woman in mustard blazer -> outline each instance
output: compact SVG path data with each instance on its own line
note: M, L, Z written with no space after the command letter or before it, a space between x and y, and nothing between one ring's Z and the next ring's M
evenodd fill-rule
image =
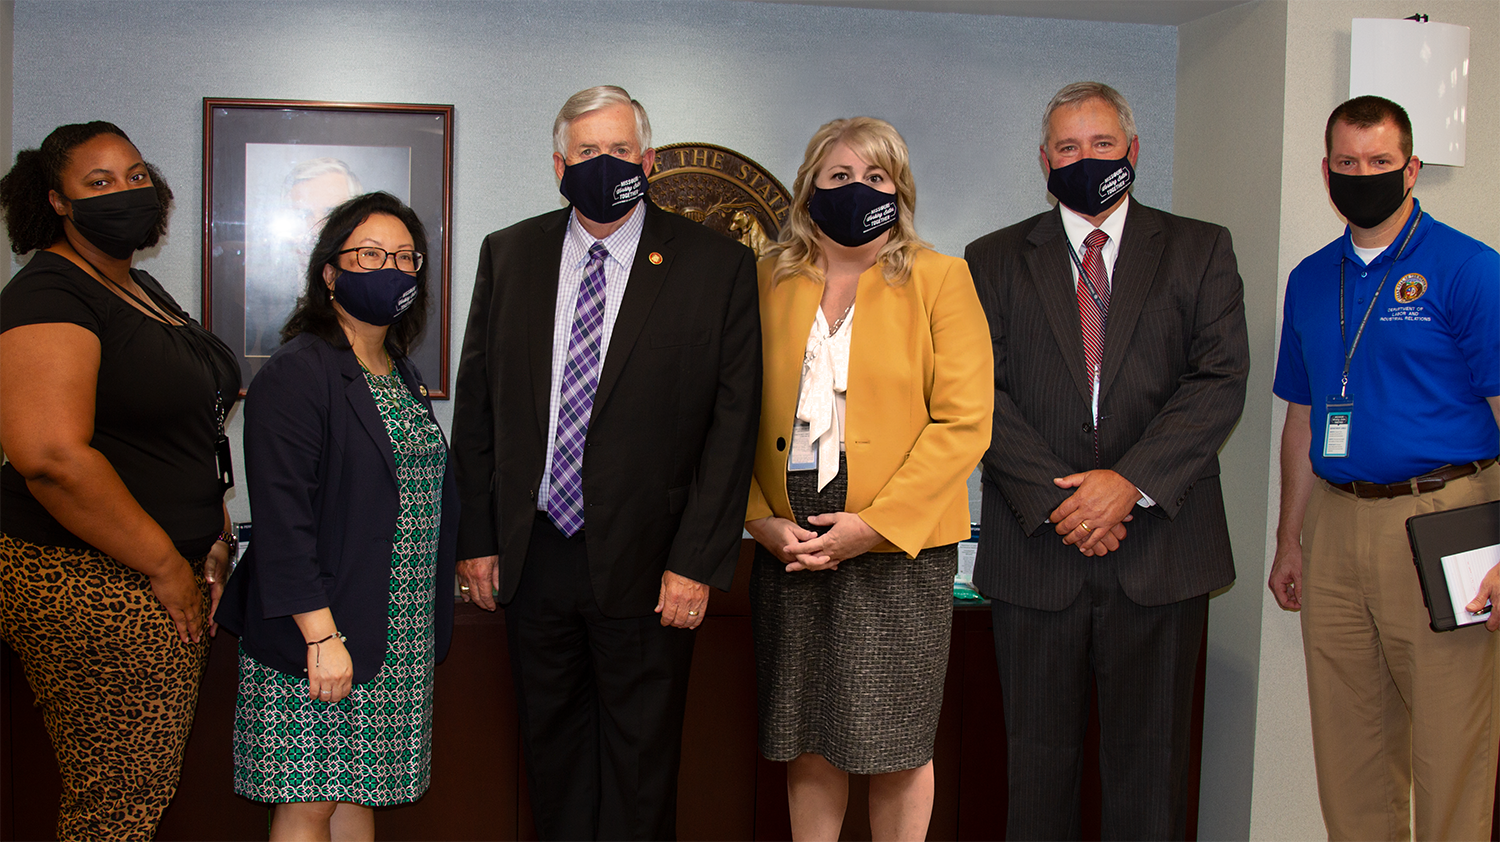
M762 411L746 527L758 543L752 578L752 610L757 664L761 751L770 760L787 761L789 804L794 839L838 839L845 809L848 773L870 775L870 822L875 839L925 839L933 795L932 752L947 664L957 543L971 534L966 482L990 442L994 366L987 324L965 262L932 251L914 232L914 190L905 142L887 122L863 117L831 121L814 134L795 180L793 208L775 250L758 266L765 370Z

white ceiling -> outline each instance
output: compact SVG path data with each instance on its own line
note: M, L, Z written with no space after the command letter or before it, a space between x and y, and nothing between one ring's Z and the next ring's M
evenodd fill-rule
M944 13L980 14L1178 26L1252 0L755 0L759 2L785 3Z

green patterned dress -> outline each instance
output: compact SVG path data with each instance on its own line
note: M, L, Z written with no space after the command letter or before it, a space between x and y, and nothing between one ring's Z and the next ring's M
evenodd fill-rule
M412 802L422 796L429 786L434 673L434 637L433 602L442 490L447 454L440 432L394 370L388 376L365 375L395 452L400 505L391 563L386 658L371 682L355 686L349 696L332 705L308 698L306 677L295 677L266 666L239 650L240 676L233 743L235 792L254 801L273 803L337 800L375 806Z

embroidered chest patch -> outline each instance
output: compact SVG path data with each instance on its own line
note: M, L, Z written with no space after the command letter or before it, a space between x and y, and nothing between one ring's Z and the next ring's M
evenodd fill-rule
M1409 273L1400 278L1394 288L1394 296L1397 302L1405 304L1413 302L1420 298L1425 292L1428 286L1427 278L1417 273Z

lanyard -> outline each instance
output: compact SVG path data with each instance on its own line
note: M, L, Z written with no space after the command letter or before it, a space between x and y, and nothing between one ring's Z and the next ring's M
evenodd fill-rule
M1078 270L1080 282L1094 301L1100 312L1104 328L1107 333L1108 312L1097 290L1088 276L1079 258L1070 241L1065 237L1069 255ZM1101 265L1102 263L1102 248L1101 250Z
M187 340L201 356L216 380L218 379L218 367L214 364L210 355L214 349L210 347L206 352L203 346L204 342L198 331L194 331L192 323L184 320L175 313L169 313L166 308L149 304L111 278L75 249L76 254L113 288L139 305L154 320L173 328L187 328L186 334ZM222 390L216 388L214 416L219 438L226 441L225 424L227 417L227 408L223 400ZM233 484L231 479L229 486Z
M152 317L160 316L159 321L174 327L183 326L171 320L183 321L174 314L168 314L163 308L147 303L111 278L75 249L74 253L88 265L110 286L137 304Z
M1340 266L1339 311L1341 338L1341 345L1348 345L1341 377L1341 397L1346 397L1349 370L1353 356L1361 338L1369 317L1383 289L1384 284L1396 265L1413 235L1423 213L1419 210L1401 245L1371 299L1352 344L1349 345L1346 334L1345 311L1345 257L1341 256Z

